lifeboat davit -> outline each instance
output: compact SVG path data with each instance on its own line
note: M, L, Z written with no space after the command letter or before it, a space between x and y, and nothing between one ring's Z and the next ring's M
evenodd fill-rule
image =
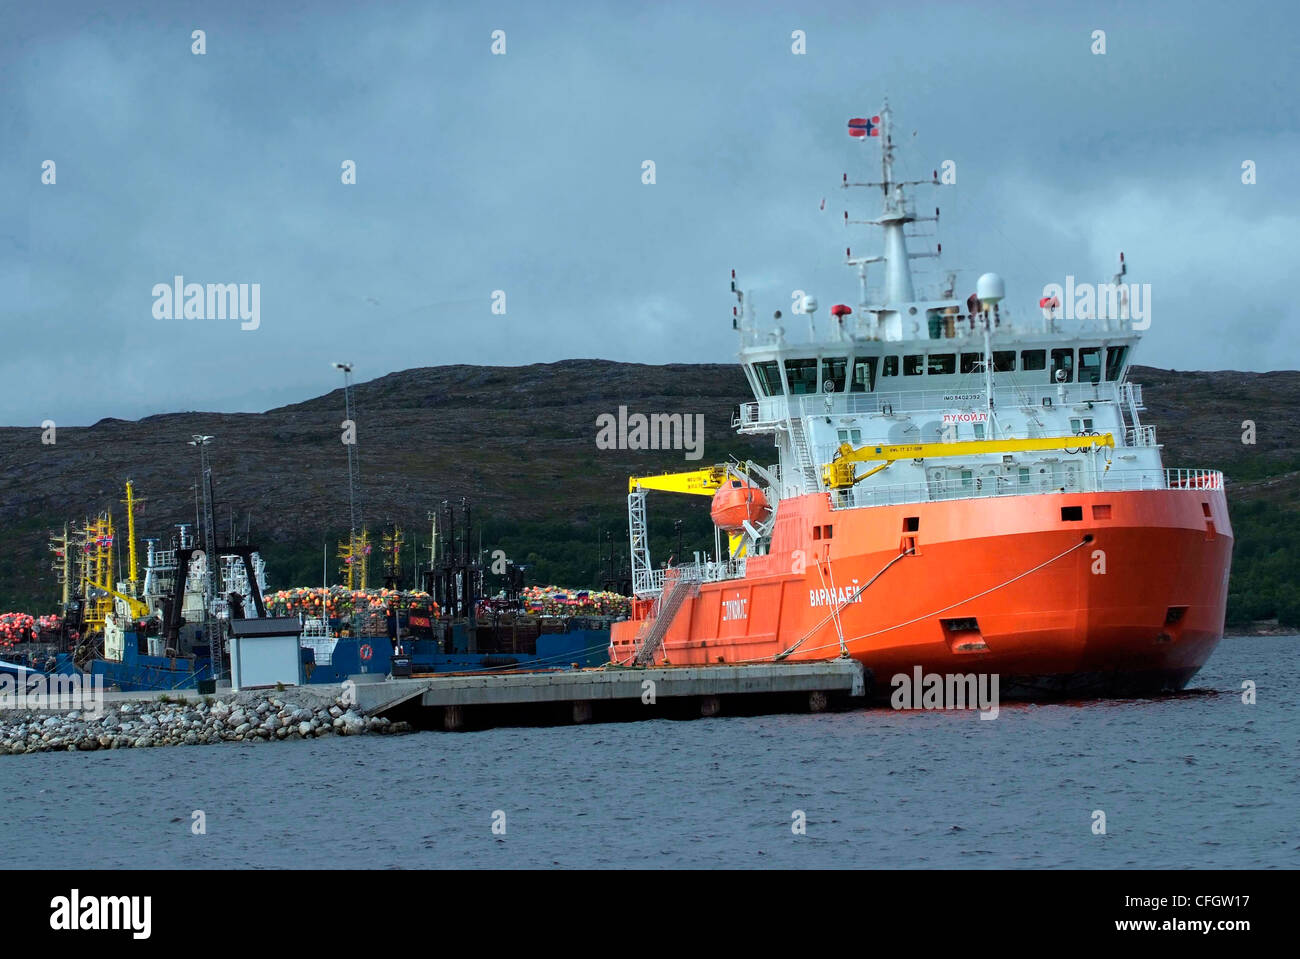
M725 531L737 531L742 529L745 521L756 524L768 517L770 507L763 491L757 486L745 480L731 478L714 493L711 508L711 516L716 526Z

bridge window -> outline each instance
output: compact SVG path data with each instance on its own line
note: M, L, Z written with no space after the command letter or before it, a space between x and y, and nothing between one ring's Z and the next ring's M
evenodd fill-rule
M1044 370L1046 365L1046 355L1045 350L1024 350L1021 355L1021 366L1022 370L1027 372Z
M978 353L962 353L960 361L960 373L965 374L974 372L981 364L982 354Z
M1014 372L1016 369L1016 353L1013 349L1006 351L994 351L992 355L994 372L1000 373L1009 372Z
M754 364L753 368L762 391L765 396L777 396L782 394L782 387L777 361L769 361Z
M817 359L786 359L785 364L786 373L791 395L799 395L815 393L817 389Z
M928 356L928 371L929 375L940 375L951 374L956 371L956 354L939 354Z
M1079 349L1079 382L1099 383L1101 378L1101 360L1100 347L1091 347Z
M1106 380L1115 381L1119 379L1122 371L1127 350L1126 346L1112 347L1107 348L1106 369Z
M834 392L844 392L845 386L845 377L847 366L847 357L830 357L822 359L822 390L827 390L825 385L828 381L834 384Z
M925 357L922 355L905 355L903 358L903 371L905 376L913 376L922 374L924 369L924 363Z
M1058 372L1064 372L1064 376L1060 378L1060 382L1074 382L1074 349L1055 349L1051 351L1052 364L1050 378L1053 383L1058 382Z
M883 358L882 377L894 377L899 375L899 357L895 355L893 356L887 356Z
M877 363L877 357L859 357L854 360L853 375L850 385L850 392L873 392Z

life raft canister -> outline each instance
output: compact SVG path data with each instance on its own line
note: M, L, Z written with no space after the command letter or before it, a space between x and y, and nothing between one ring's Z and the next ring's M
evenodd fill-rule
M742 529L745 521L756 524L768 517L770 509L766 496L759 487L745 480L730 478L714 494L711 507L711 516L714 523L723 531L736 531Z

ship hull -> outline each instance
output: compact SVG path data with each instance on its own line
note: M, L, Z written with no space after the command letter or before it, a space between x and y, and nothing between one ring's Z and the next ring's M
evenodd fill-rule
M1075 696L1135 695L1183 688L1207 660L1222 636L1233 538L1222 490L1166 490L1013 496L834 510L825 492L781 501L768 555L749 558L744 579L702 584L680 607L653 661L679 665L835 658L846 652L869 669L877 693L888 693L892 677L902 673L997 674L1003 698L1047 699ZM635 618L612 630L611 660L630 662L645 623ZM649 604L637 603L637 615L646 616Z

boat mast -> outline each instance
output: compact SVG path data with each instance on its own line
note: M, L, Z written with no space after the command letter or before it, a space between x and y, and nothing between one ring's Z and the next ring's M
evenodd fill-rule
M884 231L884 257L886 262L885 305L892 307L915 301L915 296L904 229L904 225L913 219L906 207L902 183L895 183L893 174L894 146L892 139L892 112L887 100L880 114L882 145L881 155L883 204L880 223Z
M129 480L125 483L126 498L124 502L127 510L128 542L128 578L130 595L134 598L139 598L138 579L138 568L135 523L135 500L133 490L133 482Z

